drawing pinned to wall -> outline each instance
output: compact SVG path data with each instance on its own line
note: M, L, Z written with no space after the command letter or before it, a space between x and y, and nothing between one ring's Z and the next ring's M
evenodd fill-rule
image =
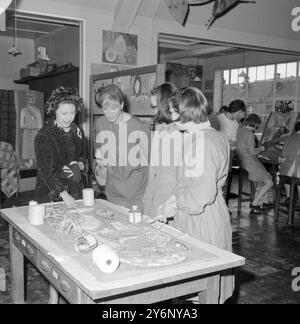
M130 77L130 87L127 92L128 96L130 109L130 113L138 115L155 115L151 107L151 99L150 101L151 94L151 90L155 87L156 81L156 73L151 73L149 74L136 75Z
M44 107L44 103L43 94L39 92L35 91L16 91L17 96L16 105L16 109L17 115L19 119L19 130L17 130L19 136L17 136L17 151L19 156L20 170L32 169L36 169L36 160L34 148L34 140L37 133L43 126Z
M105 30L104 29L102 35L103 39L102 54L102 61L103 63L124 65L137 66L138 37L136 35Z

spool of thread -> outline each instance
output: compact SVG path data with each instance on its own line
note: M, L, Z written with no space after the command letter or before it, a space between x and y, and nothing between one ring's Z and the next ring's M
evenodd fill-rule
M41 205L33 205L29 207L29 218L30 224L35 226L39 226L44 224L45 210L45 206Z
M93 251L93 261L98 268L103 272L109 274L110 274L116 271L120 265L120 261L118 256L111 247L103 245L98 247Z
M88 188L87 189L83 189L83 202L84 206L94 206L94 189Z

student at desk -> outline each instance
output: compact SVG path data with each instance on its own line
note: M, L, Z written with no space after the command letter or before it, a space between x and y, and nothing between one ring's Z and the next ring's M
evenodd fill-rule
M249 180L257 183L261 183L264 185L256 192L255 197L250 207L254 212L263 212L271 207L271 204L265 203L261 203L261 201L266 194L273 186L273 181L271 176L257 157L260 153L265 151L265 146L256 147L254 131L260 126L261 120L258 115L252 114L245 118L245 119L239 127L237 133L237 137L236 150L240 165L243 169L247 170L249 175Z
M228 108L224 107L223 112L218 115L219 121L219 127L220 132L224 134L226 136L229 141L231 146L235 146L236 141L237 137L237 132L239 125L240 121L245 117L246 111L246 107L245 103L241 100L235 100L230 103L230 104Z

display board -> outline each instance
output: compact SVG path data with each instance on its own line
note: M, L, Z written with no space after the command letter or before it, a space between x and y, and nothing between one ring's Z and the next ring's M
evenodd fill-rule
M277 112L272 112L269 116L264 128L263 134L261 140L261 144L266 147L266 151L262 155L267 158L272 160L277 163L283 147L284 139L294 133L295 125L297 121L300 121L300 113L296 112L284 112L275 111Z
M149 125L154 116L154 112L152 108L150 99L151 95L151 90L156 86L164 82L165 82L165 65L159 64L140 68L123 70L95 75L91 76L90 87L91 94L90 96L91 100L90 104L91 114L90 125L91 132L90 136L91 140L91 159L93 159L93 154L95 138L95 134L94 133L96 120L102 116L103 116L103 111L98 102L98 94L102 87L111 84L115 84L119 86L125 94L127 98L127 109L129 113L136 116Z

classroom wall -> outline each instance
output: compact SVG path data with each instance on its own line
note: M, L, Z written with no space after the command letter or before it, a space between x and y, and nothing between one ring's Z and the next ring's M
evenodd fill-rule
M137 34L139 38L138 49L138 66L144 66L158 63L158 52L157 39L160 32L200 38L204 40L227 42L245 44L251 46L260 46L290 51L300 51L300 41L292 31L288 30L292 20L290 10L297 1L293 0L289 1L288 5L283 5L281 0L262 0L257 2L257 6L250 9L245 5L241 5L220 19L208 30L205 25L211 13L212 6L193 7L187 24L184 28L172 18L163 0L155 16L148 17L145 5L140 8L145 10L140 12L131 28L126 32ZM113 29L114 10L117 1L96 0L103 4L103 10L95 9L95 1L86 2L79 0L70 1L30 0L20 0L17 10L52 16L58 16L68 18L84 20L84 73L82 77L83 87L83 95L87 103L89 102L89 79L92 63L101 63L102 35L102 29ZM274 23L274 13L270 9L270 5L275 11L275 19L279 14L282 20L278 20L275 28L271 28ZM259 21L259 30L251 24L263 18L263 26ZM84 124L84 131L89 134L88 124ZM249 16L249 11L253 13L255 9L256 15Z

